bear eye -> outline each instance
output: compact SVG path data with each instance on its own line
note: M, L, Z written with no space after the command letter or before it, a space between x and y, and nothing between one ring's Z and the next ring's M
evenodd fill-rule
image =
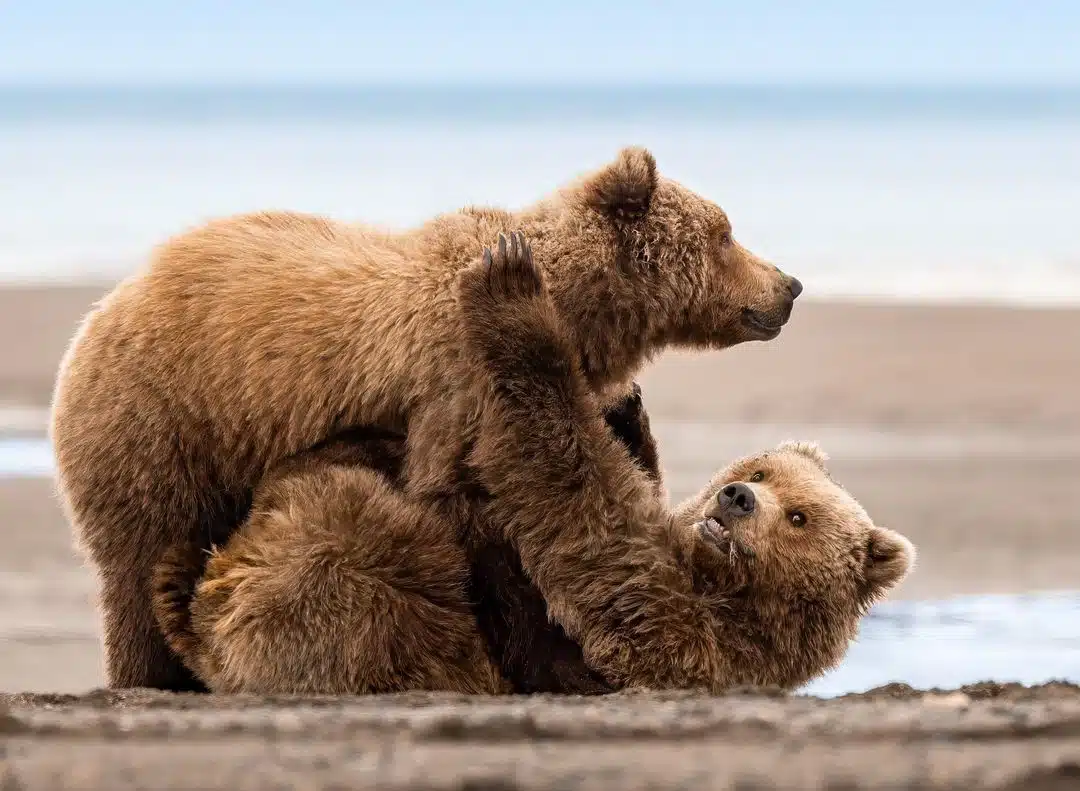
M732 245L732 234L729 230L721 233L719 238L721 246L726 247Z
M756 483L764 480L764 473L760 471L756 471L750 478L750 482Z
M807 520L804 514L801 512L796 511L789 514L789 519L792 525L796 527L802 527L806 525Z

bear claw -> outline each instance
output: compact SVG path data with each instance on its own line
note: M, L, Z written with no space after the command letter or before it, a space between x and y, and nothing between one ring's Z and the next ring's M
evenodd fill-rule
M541 292L543 285L541 274L533 260L531 246L523 232L517 231L510 234L509 243L506 235L500 232L495 250L485 246L483 253L482 268L489 293L494 299L535 296Z

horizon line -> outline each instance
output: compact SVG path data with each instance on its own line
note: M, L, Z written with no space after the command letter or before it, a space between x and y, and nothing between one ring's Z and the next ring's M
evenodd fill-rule
M571 90L714 89L828 89L837 90L879 89L944 91L955 90L1080 90L1080 80L960 80L938 81L916 80L799 80L793 79L725 80L708 81L675 79L609 80L588 80L574 81L558 79L543 80L427 79L270 79L186 80L167 78L152 80L11 80L0 78L0 90L19 90L160 89L353 89L548 89Z

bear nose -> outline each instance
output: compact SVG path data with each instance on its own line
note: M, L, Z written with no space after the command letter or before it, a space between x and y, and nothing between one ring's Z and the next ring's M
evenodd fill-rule
M791 277L789 279L789 289L792 300L797 299L803 291L803 286L797 278Z
M750 487L742 483L733 483L723 488L717 498L718 505L723 514L735 517L747 516L754 511L756 504L755 496Z

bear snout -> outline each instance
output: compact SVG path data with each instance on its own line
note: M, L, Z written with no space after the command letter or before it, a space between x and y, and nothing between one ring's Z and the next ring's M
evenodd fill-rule
M717 495L717 503L720 513L723 517L738 518L744 517L753 513L756 507L756 498L751 488L743 483L733 483L724 487Z

